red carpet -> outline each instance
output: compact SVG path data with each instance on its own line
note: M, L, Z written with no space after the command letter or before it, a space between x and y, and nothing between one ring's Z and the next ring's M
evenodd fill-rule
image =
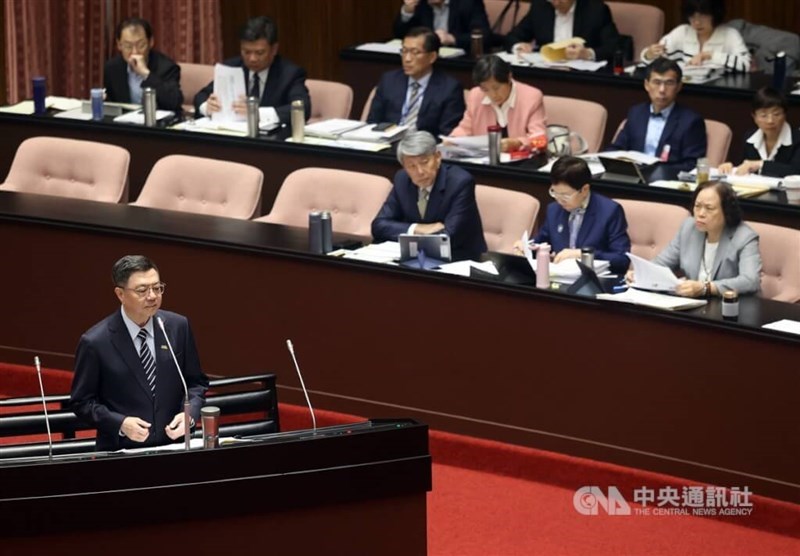
M433 489L428 498L429 554L433 556L512 555L612 555L627 554L660 555L800 555L800 506L757 496L752 497L753 513L749 516L707 518L675 515L583 516L573 507L573 495L577 487L589 484L618 486L628 501L630 488L694 485L691 481L553 453L435 431L430 432L430 447L433 458ZM0 365L0 395L15 396L34 394L39 391L35 376L29 368ZM281 404L280 415L283 430L310 428L310 419L305 408ZM50 393L68 391L71 373L60 371L46 371L46 390ZM318 410L318 427L363 420L359 417Z

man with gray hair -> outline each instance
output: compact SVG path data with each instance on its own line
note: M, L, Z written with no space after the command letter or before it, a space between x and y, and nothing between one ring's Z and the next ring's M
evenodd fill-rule
M435 138L429 132L419 131L407 134L397 147L397 159L404 168L395 174L392 190L372 224L372 234L375 241L397 241L398 236L403 233L418 234L446 233L450 236L454 259L474 259L487 250L475 197L475 179L466 171L458 167L442 163L441 154L437 151Z

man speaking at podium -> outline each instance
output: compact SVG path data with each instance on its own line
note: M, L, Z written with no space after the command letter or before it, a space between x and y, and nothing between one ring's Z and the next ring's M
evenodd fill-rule
M137 447L162 445L184 437L184 389L179 372L184 374L190 403L191 427L198 418L209 382L201 369L192 331L185 316L160 310L166 284L161 281L157 267L150 259L137 255L122 257L112 268L114 291L121 304L120 309L90 328L81 338L76 351L74 374L70 399L71 408L77 415L97 428L96 449L106 451ZM172 345L180 370L176 366L168 344ZM163 321L169 343L165 338L158 319Z

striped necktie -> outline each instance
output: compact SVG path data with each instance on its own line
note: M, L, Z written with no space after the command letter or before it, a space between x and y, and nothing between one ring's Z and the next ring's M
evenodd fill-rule
M570 213L568 222L569 226L569 248L573 249L577 248L576 244L578 235L581 227L585 211L583 208L577 208Z
M137 336L141 343L139 355L145 373L146 379L150 387L153 394L155 395L156 363L147 343L147 329L141 328Z
M416 130L416 126L417 118L420 107L420 91L421 87L420 83L416 81L412 81L410 85L411 89L411 93L409 97L406 114L401 123L408 126L411 131Z
M260 83L260 79L258 73L253 73L252 84L250 94L251 97L255 97L259 99L261 98Z

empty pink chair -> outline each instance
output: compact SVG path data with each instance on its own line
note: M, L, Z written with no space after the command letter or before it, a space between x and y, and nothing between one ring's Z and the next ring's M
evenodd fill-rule
M759 235L759 247L762 259L761 288L761 296L770 299L792 303L800 302L800 230L757 222L747 222Z
M635 255L651 260L667 246L677 233L682 222L690 215L688 210L680 206L660 203L626 199L614 199L623 207L628 225L628 232L631 242L631 252Z
M370 174L325 168L304 168L291 173L282 184L270 213L255 220L299 227L307 227L309 212L326 210L332 212L332 227L335 232L347 233L365 236L371 236L371 224L390 192L392 185L387 178Z
M194 98L198 92L210 83L214 77L214 66L209 64L180 63L181 75L180 84L184 99L183 109L184 113L189 115L194 113Z
M732 129L726 124L715 120L705 119L707 138L707 158L711 167L715 168L727 160L728 156L728 152L732 138Z
M625 2L606 2L619 33L632 37L634 59L638 59L641 52L647 47L658 42L664 34L665 15L663 10L655 6Z
M340 82L307 79L306 83L309 93L311 104L311 112L308 123L335 118L345 119L349 118L353 100L353 91L351 87Z
M560 125L567 126L570 130L578 133L586 142L590 153L598 152L601 146L606 127L608 112L604 106L595 102L574 98L548 95L544 95L543 100L548 125Z
M128 168L130 159L130 153L122 147L102 143L42 136L27 139L19 145L7 177L0 190L24 192L114 203L127 201Z
M170 155L159 160L152 168L137 201L132 205L241 219L251 219L260 208L263 173L257 168L239 163L206 158L181 155Z
M489 251L514 254L514 243L521 238L524 230L531 234L541 203L535 198L525 193L483 185L477 185L475 192L476 199L481 219L485 239Z

